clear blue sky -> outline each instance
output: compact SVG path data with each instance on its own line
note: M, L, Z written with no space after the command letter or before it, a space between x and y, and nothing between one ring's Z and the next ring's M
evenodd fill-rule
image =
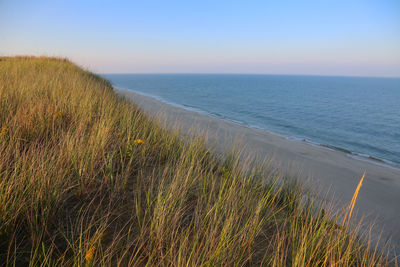
M400 0L367 0L361 1L347 0L259 1L209 0L195 1L160 1L146 0L138 1L14 0L0 0L0 55L32 54L68 57L79 64L97 72L108 73L122 72L127 73L175 72L214 73L259 73L382 76L400 76Z

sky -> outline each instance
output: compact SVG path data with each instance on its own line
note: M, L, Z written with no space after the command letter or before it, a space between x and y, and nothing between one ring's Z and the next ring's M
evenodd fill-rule
M226 0L178 1L173 0L165 1L146 0L138 1L16 0L0 0L0 56L25 55L40 55L66 57L89 70L100 73L245 73L368 76L381 76L400 77L400 0L332 0L274 1L260 0L244 1Z

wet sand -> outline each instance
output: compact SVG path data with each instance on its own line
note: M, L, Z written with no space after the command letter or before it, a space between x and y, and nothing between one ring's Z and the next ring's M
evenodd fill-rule
M400 254L400 169L382 164L378 162L353 158L346 153L319 146L315 146L302 141L292 140L285 137L262 130L253 129L232 122L176 107L146 96L140 95L128 90L114 89L119 95L127 97L149 115L155 116L165 123L167 127L174 128L178 127L183 132L207 133L208 143L213 145L215 152L226 152L239 142L244 154L248 153L260 159L267 159L274 167L278 167L282 173L295 177L303 182L321 197L329 194L329 198L333 198L335 205L342 206L346 205L350 202L358 183L364 172L367 173L356 204L357 218L365 217L364 221L367 223L374 222L375 226L372 239L376 240L381 231L381 242L391 238L391 253Z

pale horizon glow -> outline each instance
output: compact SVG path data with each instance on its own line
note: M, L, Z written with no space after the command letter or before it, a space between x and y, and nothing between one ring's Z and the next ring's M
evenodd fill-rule
M302 1L280 1L275 3L264 1L129 1L69 1L65 0L51 1L5 0L0 2L0 56L27 55L39 55L65 57L92 71L100 73L226 73L367 76L400 77L400 2L396 0Z

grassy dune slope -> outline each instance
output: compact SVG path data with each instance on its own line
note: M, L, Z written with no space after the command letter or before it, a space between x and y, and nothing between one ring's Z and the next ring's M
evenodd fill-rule
M292 183L277 181L278 177L272 177L267 170L253 168L243 172L237 156L231 156L222 162L209 153L201 141L193 139L188 142L181 141L177 134L162 129L127 101L118 98L108 82L62 59L20 57L0 59L0 261L6 265L59 266L160 265L187 266L244 265L300 266L309 265L366 265L387 264L383 257L360 243L353 232L348 233L346 223L342 227L328 219L325 212L303 194L300 188Z

